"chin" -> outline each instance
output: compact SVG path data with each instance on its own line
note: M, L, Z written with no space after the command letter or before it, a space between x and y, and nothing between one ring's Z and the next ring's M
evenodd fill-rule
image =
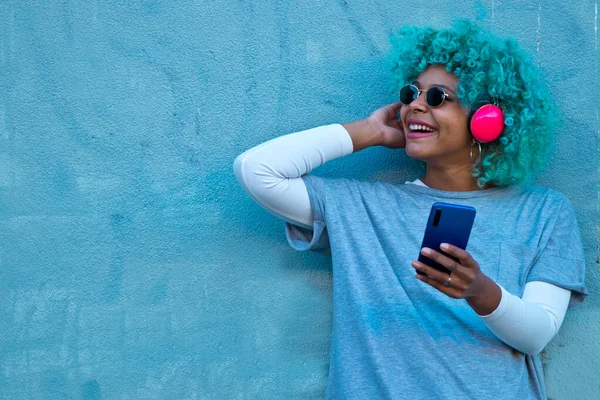
M405 147L405 152L409 157L423 161L426 161L431 158L432 154L432 150L431 146L423 146L417 143L412 143L408 141Z

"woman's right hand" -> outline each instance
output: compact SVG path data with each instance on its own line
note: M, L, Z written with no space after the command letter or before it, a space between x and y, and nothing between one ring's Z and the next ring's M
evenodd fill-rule
M374 127L380 133L381 141L380 145L390 148L404 148L406 143L405 135L402 124L398 119L398 114L402 106L401 102L396 102L380 108L373 112L367 119Z

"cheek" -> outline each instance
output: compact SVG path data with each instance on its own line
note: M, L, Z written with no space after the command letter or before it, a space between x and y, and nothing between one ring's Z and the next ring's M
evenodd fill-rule
M440 113L434 116L441 130L442 129L451 132L458 136L468 135L468 116L461 112L454 112L450 113Z

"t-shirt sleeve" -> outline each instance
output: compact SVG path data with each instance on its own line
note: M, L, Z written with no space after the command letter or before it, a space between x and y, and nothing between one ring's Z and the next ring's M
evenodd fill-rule
M324 216L324 212L327 195L327 185L325 179L312 175L307 174L302 176L308 192L314 219L312 231L286 222L286 235L289 245L296 250L301 251L313 250L328 253L330 245Z
M527 282L536 281L543 281L572 291L570 306L582 302L588 293L585 284L585 258L581 236L573 205L568 198L564 197L557 214L555 223L550 236L538 259L532 267L527 277Z

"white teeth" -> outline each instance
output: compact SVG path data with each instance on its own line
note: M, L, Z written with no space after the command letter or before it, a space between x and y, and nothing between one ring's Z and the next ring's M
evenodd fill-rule
M408 126L410 130L415 131L419 130L420 131L426 131L433 132L434 130L426 126L422 125L415 124L411 124Z

